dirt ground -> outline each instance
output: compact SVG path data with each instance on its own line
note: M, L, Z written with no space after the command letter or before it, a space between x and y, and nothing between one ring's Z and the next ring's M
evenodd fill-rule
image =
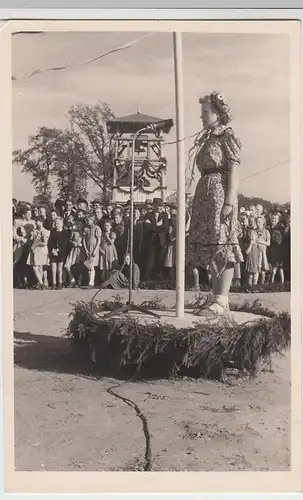
M131 407L108 393L106 389L118 382L111 379L93 380L83 373L71 355L67 339L62 337L69 320L68 316L76 300L90 300L94 291L65 289L61 291L15 291L15 468L20 471L114 471L140 470L145 452L145 441L141 422ZM272 372L262 372L254 380L233 378L230 385L207 380L165 380L123 383L116 391L135 402L147 418L151 437L152 469L160 471L277 471L288 470L290 466L290 352L281 357L275 356ZM254 301L258 297L265 307L278 310L290 310L290 293L253 295L232 295L232 302ZM135 300L149 299L157 295L170 305L174 304L174 293L166 291L146 291L134 296ZM186 291L186 299L190 300L194 294ZM111 292L103 291L102 298L109 297Z

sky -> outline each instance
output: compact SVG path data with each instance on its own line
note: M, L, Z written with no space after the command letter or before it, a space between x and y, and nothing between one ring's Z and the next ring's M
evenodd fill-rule
M189 136L201 130L199 97L217 89L228 99L234 119L232 125L242 144L239 191L248 196L256 196L282 203L290 200L290 159L289 38L284 34L237 34L183 33L183 46L185 135ZM34 135L40 126L65 128L67 124L66 115L70 106L78 103L91 104L98 102L107 102L117 116L124 116L137 111L162 118L175 118L175 95L172 33L156 33L141 40L130 48L109 55L93 63L64 71L44 72L35 76L13 81L13 149L27 149L29 135ZM35 35L21 34L12 36L12 71L14 76L19 76L39 68L44 70L51 67L74 63L80 63L142 36L142 32L81 32L49 33ZM18 199L31 200L35 192L29 175L22 173L20 168L13 166L13 196ZM176 145L167 145L163 151L168 160L167 186L170 191L176 189ZM174 141L176 132L175 126L166 141ZM192 143L192 139L186 139L185 144L186 154Z

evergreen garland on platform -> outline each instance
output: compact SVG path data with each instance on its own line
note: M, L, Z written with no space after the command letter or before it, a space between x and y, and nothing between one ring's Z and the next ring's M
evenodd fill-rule
M218 324L197 324L193 327L177 329L173 326L156 323L141 324L128 314L107 318L97 314L103 311L112 311L120 307L123 302L119 296L115 296L112 301L86 302L76 302L66 334L74 350L81 356L89 356L94 362L101 374L112 376L127 376L134 375L145 378L154 377L170 377L185 376L197 378L204 377L224 380L226 376L226 368L232 368L252 376L257 373L261 362L270 362L271 356L276 353L281 353L289 347L291 339L290 328L290 316L287 312L277 313L264 308L257 301L253 305L245 304L241 306L231 305L232 310L254 313L266 317L254 322L240 325L224 320ZM157 297L154 301L142 304L150 309L162 310L166 308ZM194 303L186 305L192 308Z
M236 286L232 285L231 290L232 293L268 293L287 292L291 292L291 287L289 282L282 283L266 283L262 285L258 285L253 289L249 289L246 285ZM170 281L158 281L148 280L150 281L140 282L140 289L145 290L175 290L175 285ZM211 291L211 286L209 285L200 285L200 291ZM186 286L186 291L190 291L192 287Z

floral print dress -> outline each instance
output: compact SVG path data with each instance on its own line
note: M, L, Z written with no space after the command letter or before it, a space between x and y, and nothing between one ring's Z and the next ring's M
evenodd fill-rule
M222 270L227 263L236 263L243 262L243 256L238 241L238 207L236 203L226 221L221 223L220 216L225 200L228 176L231 163L240 163L239 157L241 144L231 128L219 125L215 130L205 132L201 138L196 159L196 164L202 176L197 184L193 202L191 219L187 241L187 263L195 267L205 268L212 263Z

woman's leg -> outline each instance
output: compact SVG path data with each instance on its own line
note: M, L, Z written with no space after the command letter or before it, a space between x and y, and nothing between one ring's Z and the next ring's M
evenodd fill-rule
M234 264L232 263L228 263L225 268L221 273L218 278L218 295L228 298L228 296L232 282L232 281L234 274Z
M48 287L48 268L46 265L43 269L42 267L43 282L45 287Z
M34 273L39 285L42 285L43 284L41 270L40 266L33 266L33 269Z
M72 272L71 271L71 270L68 265L67 267L65 266L64 268L66 273L68 277L68 282L71 286L72 285L75 283L75 279Z
M212 278L213 292L214 296L211 304L205 308L201 308L198 314L202 316L206 313L210 312L216 314L223 314L229 311L228 298L229 292L234 274L234 263L227 263L225 268L221 272L214 263L212 266Z
M212 291L215 297L219 292L219 280L218 271L216 267L212 264L210 268L211 276Z
M258 284L259 274L260 273L254 273L253 276L253 286L256 286Z
M271 279L271 283L272 285L275 281L275 277L277 272L277 267L273 267L272 270Z
M284 284L284 272L283 267L281 267L279 268L280 280L281 284Z
M241 284L241 268L240 263L236 263L234 267L233 284L234 286L239 287Z
M192 268L193 285L193 289L196 291L200 291L199 276L199 270L196 268Z
M58 286L61 287L62 287L63 277L63 262L58 262L57 266L58 276Z
M247 283L249 287L252 287L253 281L253 274L249 272L247 274Z
M52 262L51 265L52 279L52 283L53 287L55 287L57 282L57 264L56 262Z
M94 286L95 278L95 270L93 266L92 268L88 270L89 278L89 286Z

